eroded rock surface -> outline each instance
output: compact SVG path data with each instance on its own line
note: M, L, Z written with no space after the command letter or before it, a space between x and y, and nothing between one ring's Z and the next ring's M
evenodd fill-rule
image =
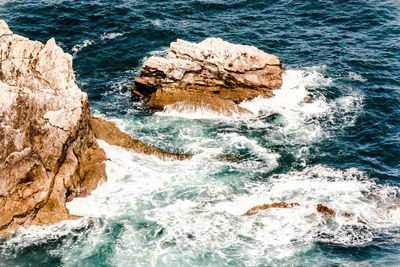
M90 124L96 138L103 140L109 144L126 148L135 152L144 154L157 156L161 159L166 160L182 160L192 158L194 154L169 153L148 145L139 140L133 138L129 135L119 130L115 123L104 120L100 118L91 117Z
M178 110L190 106L194 109L209 109L217 113L230 116L235 113L251 114L250 111L238 106L240 102L253 99L258 96L269 97L273 96L272 90L280 88L282 84L282 76L283 70L279 58L273 55L268 54L252 46L233 44L218 38L209 38L199 43L193 43L178 39L176 42L171 43L169 53L165 58L159 57L150 57L144 64L140 76L135 79L135 85L133 89L133 95L150 98L148 104L150 108L163 109L168 106Z
M90 108L87 95L80 90L75 82L75 77L72 67L72 56L66 53L51 39L45 44L12 33L5 21L0 20L0 232L8 232L20 226L53 224L62 220L77 218L69 214L65 204L68 197L93 190L102 179L106 179L104 160L106 154L98 145L89 124Z

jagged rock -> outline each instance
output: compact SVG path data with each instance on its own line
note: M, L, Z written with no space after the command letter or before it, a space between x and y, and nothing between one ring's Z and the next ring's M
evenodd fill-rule
M8 232L22 226L52 224L62 220L77 218L69 214L65 205L67 197L83 191L89 192L97 186L100 180L106 180L104 160L105 154L98 144L89 125L90 109L87 95L80 90L75 82L75 77L72 67L72 56L64 52L51 38L45 45L37 41L32 41L26 38L12 33L5 21L0 20L0 232Z
M105 120L91 116L90 120L90 124L96 138L103 140L109 144L126 148L139 153L150 155L154 155L164 160L182 160L192 158L194 154L169 153L148 145L138 140L133 138L129 135L119 130L117 126L113 122L109 122Z
M239 113L252 114L249 110L239 107L237 104L243 101L252 99L258 96L267 97L273 96L272 90L281 87L283 70L279 58L273 55L268 54L252 46L233 44L218 38L209 38L197 44L178 39L170 45L170 50L166 58L158 57L150 57L144 64L140 76L135 79L135 85L132 91L133 95L150 98L148 104L150 108L161 109L172 105L176 109L182 108L181 102L185 105L192 105L195 109L204 107L228 116Z
M277 202L273 202L275 203L259 205L253 207L245 213L244 212L243 216L247 216L256 214L258 211L273 208L292 208L300 205L299 203L295 203Z

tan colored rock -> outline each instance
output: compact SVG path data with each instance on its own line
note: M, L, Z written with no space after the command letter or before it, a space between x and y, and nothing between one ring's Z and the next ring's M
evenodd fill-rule
M381 201L382 199L379 195L372 193L368 195L367 198L368 199L370 200Z
M105 154L98 144L89 125L90 109L87 95L80 90L75 82L75 77L72 67L72 56L63 52L56 44L54 39L50 39L45 45L12 33L5 22L0 19L0 232L4 233L15 229L20 226L41 225L56 223L62 220L77 218L69 214L65 205L67 197L82 191L92 191L100 181L106 179L104 160Z
M336 214L336 211L321 204L318 204L316 209L318 213L320 213L324 215L333 216L337 215ZM351 216L352 215L348 215L347 217Z
M244 212L243 216L255 215L254 214L258 213L258 211L262 210L266 210L272 208L292 208L296 206L301 206L299 205L301 204L297 203L276 202L269 204L258 205L253 207L245 213ZM317 204L316 211L324 215L330 216L334 216L336 215L336 211L326 206L321 204ZM342 212L341 215L345 217L350 217L354 216L354 214L349 212ZM389 209L393 209L395 208L391 207L387 209L389 213Z
M300 204L299 203L295 203L277 202L273 202L275 203L259 205L253 207L245 213L244 212L243 216L247 216L256 214L257 212L261 210L265 210L273 208L292 208L296 206L300 206Z
M105 120L99 118L91 117L90 122L91 127L94 133L96 138L103 140L109 144L126 148L131 150L135 152L150 155L154 155L164 160L181 160L193 158L193 154L169 153L148 145L138 140L133 138L129 135L119 130L117 126L113 122L109 122Z
M170 50L166 58L158 57L151 57L144 64L140 76L135 79L135 86L132 91L133 95L150 98L148 104L150 108L163 109L167 106L175 105L174 108L182 108L181 102L185 105L191 104L195 107L205 107L226 115L237 113L243 113L250 114L251 112L236 105L243 101L252 99L258 96L267 97L273 96L272 90L280 88L282 84L282 76L283 70L278 57L266 53L252 46L233 44L218 38L209 38L197 44L178 39L176 42L171 43Z

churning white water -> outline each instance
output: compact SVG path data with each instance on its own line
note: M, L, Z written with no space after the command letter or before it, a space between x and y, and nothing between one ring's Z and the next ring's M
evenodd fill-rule
M388 210L400 189L394 186L377 184L365 173L354 168L342 170L327 166L306 164L314 143L330 138L331 131L352 125L362 107L362 96L350 90L347 96L328 101L316 89L336 81L323 75L324 66L299 70L288 70L285 74L282 89L275 91L275 96L269 99L259 99L240 104L254 113L255 117L233 118L211 116L207 111L186 112L179 114L169 111L156 113L141 121L111 118L119 127L145 142L171 150L197 154L192 159L181 161L162 161L155 157L138 154L98 141L110 160L106 162L108 180L88 197L74 200L67 205L71 213L84 216L82 220L47 227L22 230L9 242L34 242L72 234L82 240L83 246L74 245L61 247L63 262L71 266L90 256L103 245L112 242L113 256L109 263L115 266L161 266L178 262L183 266L198 265L214 265L221 261L236 265L278 264L284 259L285 263L310 264L297 256L313 249L316 242L327 242L343 245L362 245L385 235L395 235L394 227L400 225L400 211L395 209ZM298 164L299 169L270 176L270 172L280 167L280 162L287 152L277 149L283 145L291 147L290 154ZM282 201L301 204L289 209L270 209L251 216L242 216L247 210L256 205ZM319 202L336 211L336 217L325 216L315 211ZM228 154L243 156L242 160L231 162L218 157ZM249 131L257 133L259 128L267 133L258 138L245 133ZM115 237L115 231L108 232L110 227L120 229ZM337 117L341 117L340 126L334 123ZM148 129L148 134L138 131L144 128ZM369 198L370 193L381 198ZM81 229L87 229L83 233L76 230ZM320 258L314 256L315 264Z

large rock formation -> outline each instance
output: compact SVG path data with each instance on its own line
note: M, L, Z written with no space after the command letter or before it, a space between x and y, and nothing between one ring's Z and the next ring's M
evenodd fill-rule
M136 78L132 92L134 96L149 98L149 108L160 109L168 108L180 111L185 108L193 109L204 108L229 116L235 113L252 113L236 104L246 100L250 100L258 96L269 97L273 95L272 89L281 88L283 70L279 58L273 55L268 54L252 46L233 44L218 38L209 38L197 44L178 39L177 42L171 43L170 50L166 58L158 57L150 57L144 64L140 76Z
M71 195L78 195L82 191L87 192L96 188L100 180L106 179L104 160L106 155L98 145L89 124L90 108L87 95L77 87L72 66L72 56L66 53L51 39L45 44L14 34L10 30L5 21L0 20L0 232L7 232L21 226L49 224L76 217L70 215L65 205L67 197Z

